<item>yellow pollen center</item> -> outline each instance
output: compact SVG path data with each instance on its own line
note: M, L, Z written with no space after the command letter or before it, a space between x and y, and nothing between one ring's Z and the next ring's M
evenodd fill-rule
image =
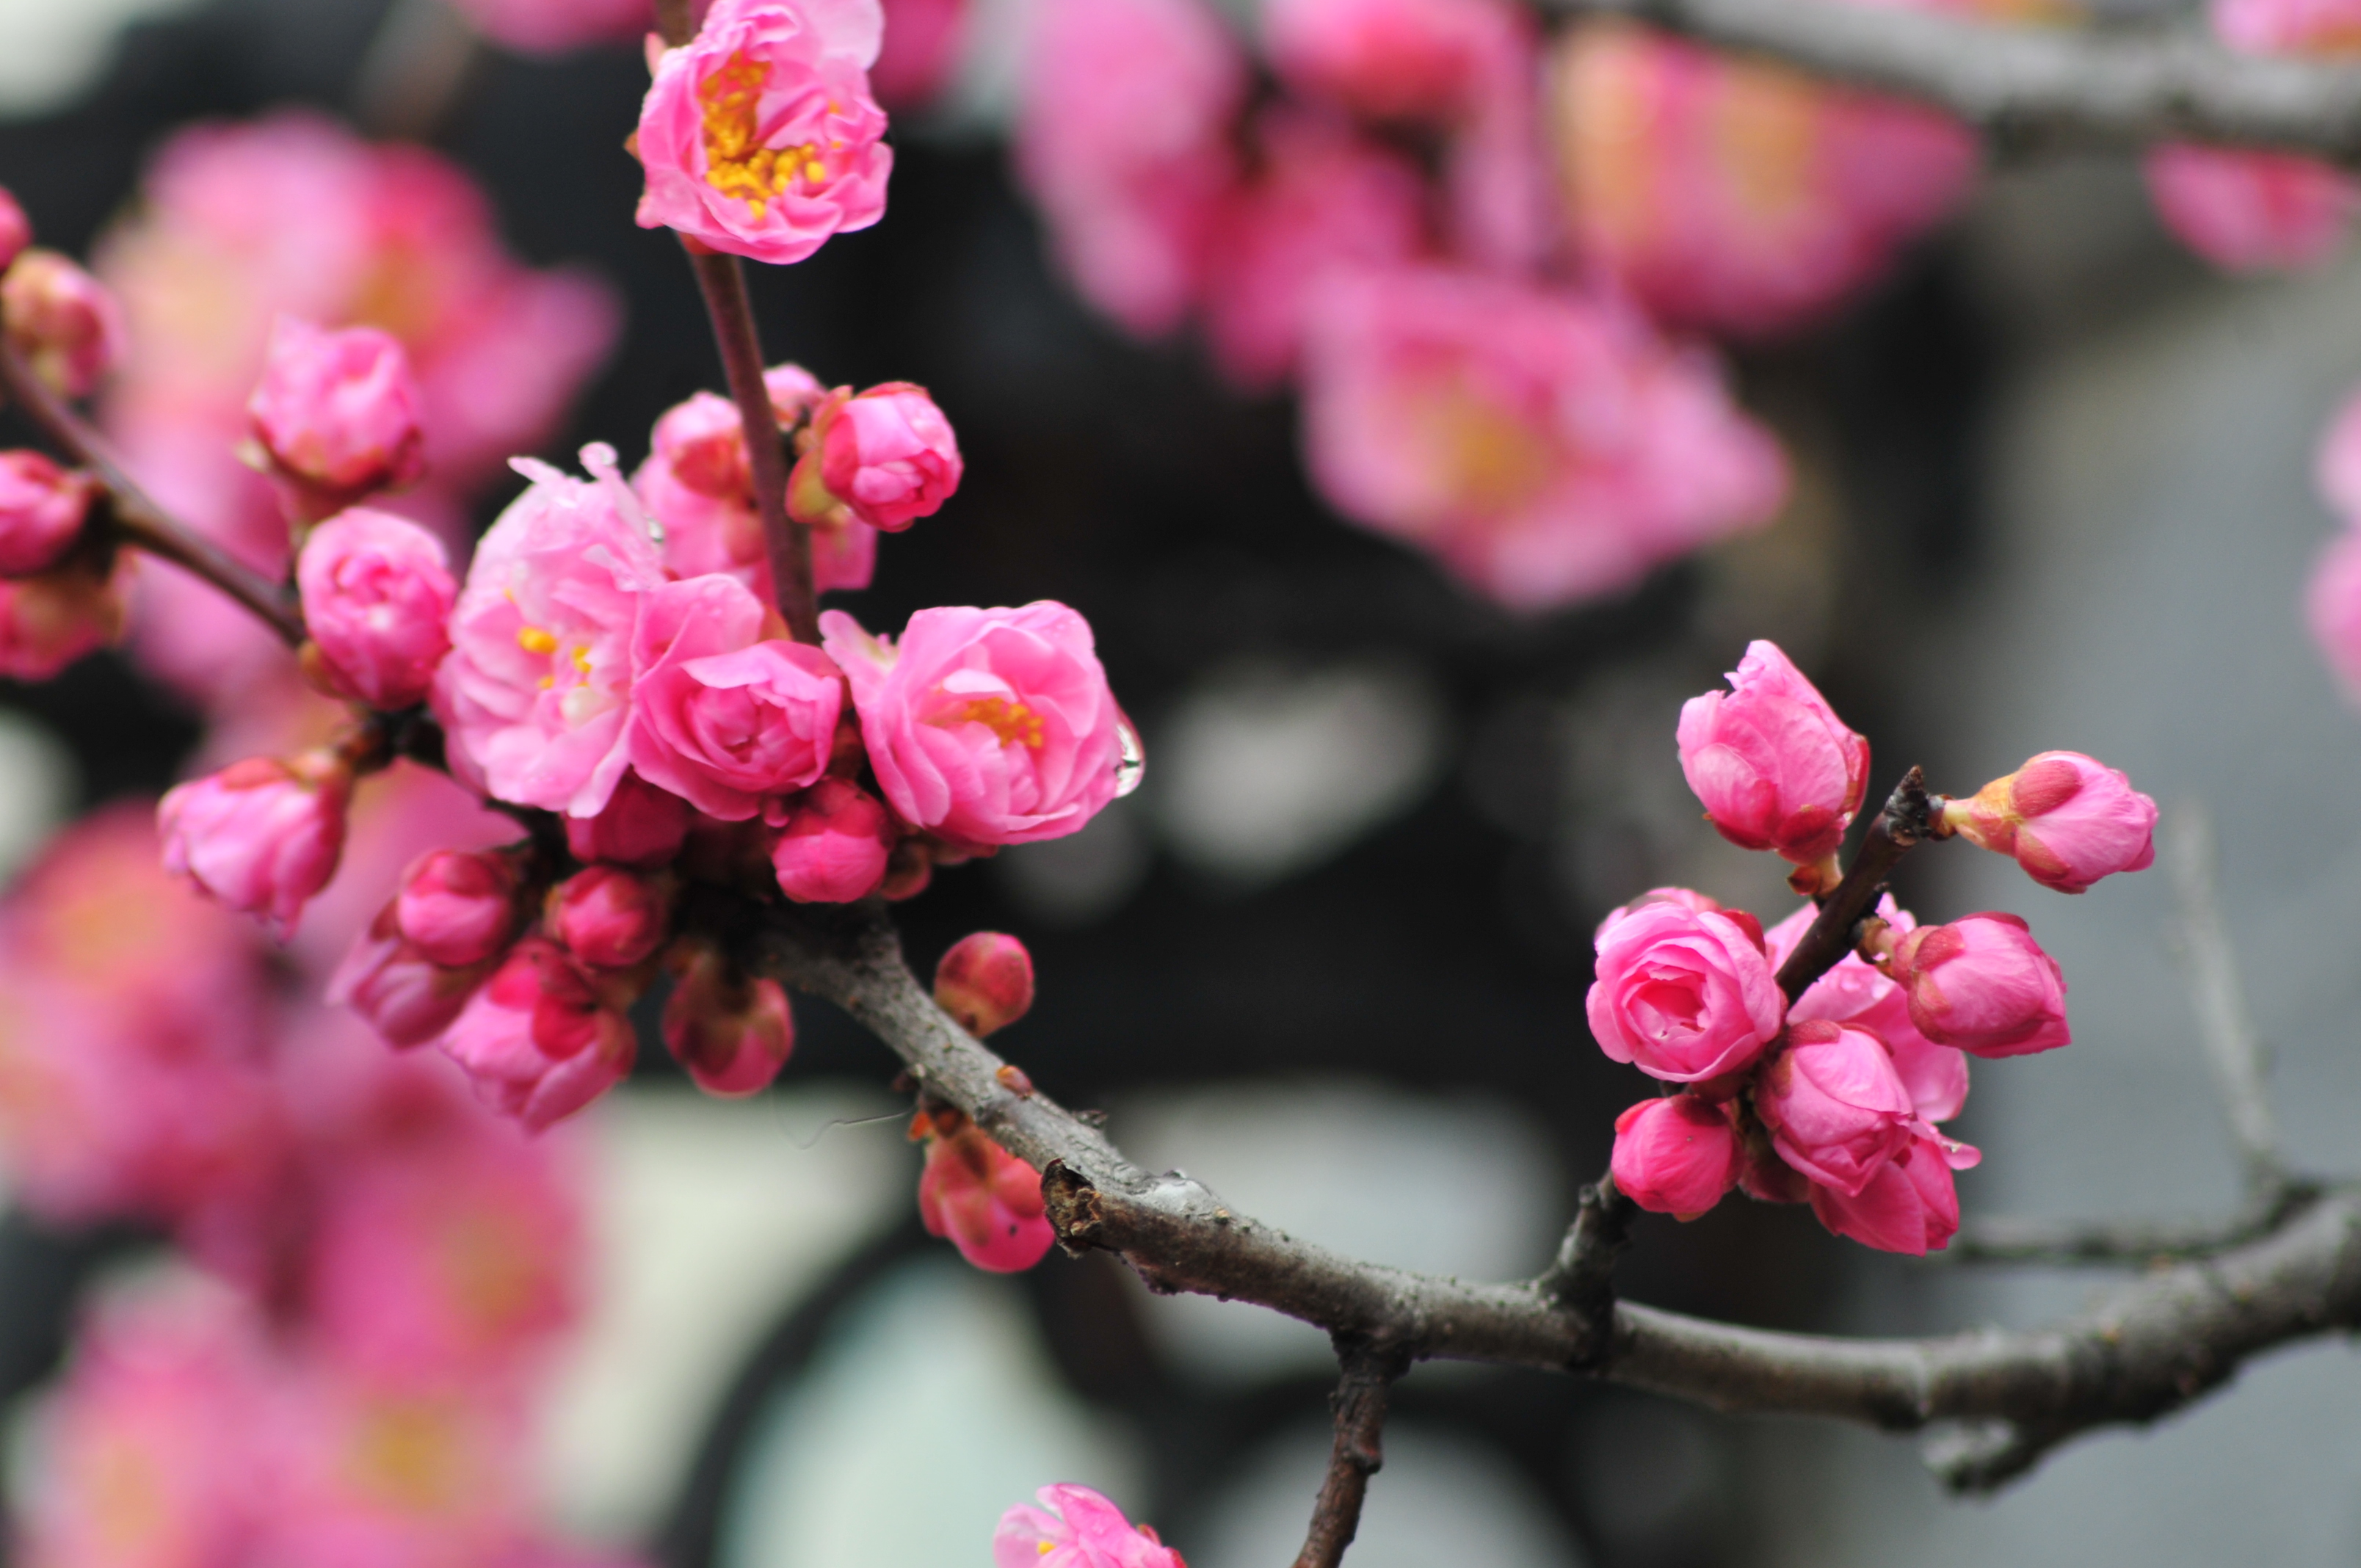
M1054 1543L1048 1540L1042 1540L1037 1542L1037 1554L1046 1556L1054 1550Z
M517 641L522 648L531 653L544 655L555 652L559 641L553 633L546 630L528 625L521 628L517 634Z
M755 221L763 218L769 202L782 193L798 172L810 186L821 183L829 173L816 144L807 143L774 149L760 144L759 109L762 92L772 71L769 62L752 60L741 49L702 81L696 92L701 106L702 136L707 162L706 182L721 194L746 202Z
M948 722L976 722L986 726L1004 744L1017 743L1037 751L1044 744L1045 732L1043 719L1026 704L997 697L971 698L947 715Z

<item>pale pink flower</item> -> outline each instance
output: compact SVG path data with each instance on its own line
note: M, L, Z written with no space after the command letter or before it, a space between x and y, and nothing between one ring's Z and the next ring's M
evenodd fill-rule
M1089 1487L1072 1485L1042 1486L1036 1495L1041 1506L1016 1505L1005 1513L994 1535L994 1568L1184 1568L1180 1552L1162 1544L1152 1527L1132 1525L1108 1498Z
M936 1004L975 1038L983 1038L1017 1021L1030 1009L1035 994L1035 976L1029 952L1016 937L996 932L974 932L956 943L939 960L932 987Z
M326 752L311 752L289 762L259 756L177 787L165 795L157 809L166 870L183 876L227 908L258 916L282 939L291 931L304 905L334 875L342 851L352 778L349 766Z
M1970 800L1946 802L1942 820L1961 837L1987 850L2012 855L2037 882L2062 893L2080 894L2108 874L2142 870L2154 862L2153 831L2158 812L2152 798L2132 788L2125 774L2081 753L2048 751L2030 759L2016 772L1990 782Z
M799 790L818 780L829 762L845 686L836 667L820 649L763 635L770 611L730 576L715 575L664 586L646 596L635 640L629 758L642 778L683 796L706 814L725 820L742 820L759 814L763 799Z
M2190 248L2215 266L2235 272L2300 270L2323 265L2340 249L2361 202L2361 190L2348 174L2330 163L2293 154L2168 142L2150 150L2143 165L2151 199L2167 227Z
M2353 701L2361 702L2361 532L2349 528L2331 540L2317 558L2305 594L2305 610L2314 642Z
M875 799L844 779L824 778L788 805L781 833L772 850L773 865L780 888L790 899L801 903L849 903L876 891L885 875L894 832L886 810Z
M1790 1025L1786 1045L1759 1077L1754 1087L1754 1106L1772 1133L1773 1147L1784 1160L1818 1183L1857 1196L1876 1169L1909 1145L1916 1110L1881 1038L1858 1025L1808 1020Z
M1717 1080L1752 1066L1778 1032L1785 1006L1761 945L1760 929L1749 931L1725 914L1695 910L1670 901L1646 905L1602 927L1597 938L1597 976L1587 995L1586 1013L1593 1035L1605 1055L1663 1080L1688 1083Z
M441 542L408 520L361 508L351 508L313 529L302 548L296 572L305 625L328 683L341 695L385 709L404 708L425 699L436 667L450 645L447 625L457 593Z
M1768 521L1784 499L1786 469L1775 443L1735 410L1708 361L1667 348L1638 320L1606 304L1518 281L1440 269L1402 268L1337 280L1314 314L1306 345L1302 416L1307 462L1323 495L1348 518L1432 552L1471 586L1514 609L1543 610L1625 589L1658 564Z
M875 386L855 395L841 388L821 402L813 417L814 447L797 462L789 487L790 508L800 521L844 525L835 514L884 532L905 531L917 518L933 515L957 488L964 469L951 426L923 388L901 381Z
M20 252L0 280L0 302L10 345L41 379L65 397L85 396L125 355L126 333L123 313L112 292L70 258L59 253L36 247Z
M50 567L78 538L95 487L86 475L64 470L41 453L27 450L0 452L0 575L18 578Z
M561 948L538 937L519 943L437 1041L438 1047L464 1069L485 1102L535 1132L582 1109L628 1074L637 1042L627 1018L603 1003Z
M918 107L936 97L955 73L967 40L968 0L884 0L886 24L881 52L871 70L871 82L881 103L895 110Z
M1688 700L1682 708L1676 734L1683 773L1720 835L1745 849L1773 850L1795 863L1810 865L1835 852L1865 796L1869 754L1867 740L1842 723L1824 698L1773 642L1757 640L1729 676L1731 692L1712 691Z
M479 963L502 952L517 933L520 912L518 863L511 854L437 850L421 858L405 872L393 908L401 937L433 962L456 968Z
M830 610L820 618L825 644L850 682L870 762L887 802L904 821L969 847L1031 842L1077 832L1115 795L1123 723L1083 617L1061 604L1044 600L1018 609L934 608L914 613L896 646L871 637L847 614Z
M451 1026L491 971L497 952L471 965L457 968L439 963L401 935L398 905L389 904L354 942L345 959L330 976L323 998L330 1004L348 1007L389 1046L400 1050L425 1044Z
M280 315L271 327L262 378L246 406L253 434L283 477L312 491L349 502L375 490L403 486L420 477L424 466L418 388L401 342L370 326L331 331L293 316Z
M1813 1020L1860 1025L1882 1039L1921 1120L1930 1124L1950 1119L1961 1111L1971 1085L1965 1053L1952 1046L1938 1044L1922 1035L1913 1022L1904 988L1853 952L1850 952L1806 991L1787 1011L1790 1024ZM1808 903L1765 933L1769 959L1775 971L1792 952L1818 912ZM1894 931L1905 938L1917 927L1914 917L1885 896L1876 911Z
M1960 1214L1952 1170L1974 1165L1981 1157L1975 1149L1921 1135L1871 1173L1857 1193L1815 1182L1809 1195L1815 1213L1828 1229L1877 1249L1916 1255L1944 1248L1959 1228Z
M5 270L32 242L34 236L31 223L13 193L0 187L0 270Z
M794 1049L795 1031L792 1011L783 988L772 978L741 974L717 948L699 942L668 962L676 966L675 985L663 1015L662 1030L667 1047L702 1091L721 1097L741 1097L757 1092L774 1080Z
M922 1222L930 1235L950 1239L967 1262L991 1272L1018 1272L1031 1267L1044 1256L1054 1239L1037 1172L956 1112L922 1114L913 1130L926 1140L926 1156L917 1193Z
M1687 1220L1709 1211L1736 1182L1741 1161L1741 1139L1724 1110L1688 1093L1641 1102L1617 1117L1610 1168L1616 1189L1643 1209Z
M1925 1037L1989 1058L2034 1053L2070 1044L2064 999L2067 987L2059 966L2033 940L2025 920L2008 914L1979 914L1906 934L1893 950L1891 975L1906 995L1911 1019Z
M491 40L511 49L529 54L555 54L594 44L635 42L654 27L655 14L652 0L455 0L456 7Z
M1015 135L1016 169L1045 218L1057 256L1083 298L1135 335L1155 338L1176 329L1201 291L1213 222L1238 170L1231 126L1248 93L1248 68L1240 44L1204 0L1042 0L1032 18Z
M2347 394L2315 451L2314 483L2323 499L2349 527L2361 523L2361 393Z
M1290 85L1305 93L1334 99L1365 117L1455 126L1478 115L1499 82L1503 61L1521 58L1530 48L1531 23L1509 0L1274 0L1265 10L1265 43L1273 65Z
M627 770L604 808L595 817L568 817L566 822L568 848L578 861L611 862L644 870L670 862L680 851L690 827L691 808L680 796L653 785Z
M19 578L0 578L0 676L25 682L47 681L78 660L120 640L126 620L119 574L103 578L94 570L71 563L48 572Z
M865 69L878 57L884 22L877 0L716 0L692 43L663 53L642 106L635 147L647 176L636 219L642 227L668 226L714 249L780 265L802 260L836 233L867 228L882 218L894 154L881 139L887 121L872 96Z
M500 515L479 544L449 624L453 645L435 675L432 704L446 732L454 770L497 798L582 817L594 816L606 805L629 761L632 638L642 596L664 582L663 569L636 500L609 466L612 455L594 446L584 456L604 471L596 482L577 481L537 464L525 466L533 485Z
M653 954L666 932L671 903L669 888L655 880L613 865L593 865L567 879L552 892L547 918L548 932L581 964L589 969L627 969Z

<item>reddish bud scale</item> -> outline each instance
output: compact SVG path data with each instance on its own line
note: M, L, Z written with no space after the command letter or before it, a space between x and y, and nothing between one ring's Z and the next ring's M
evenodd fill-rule
M963 938L945 953L937 969L933 990L937 1004L979 1040L1014 1023L1028 1011L1034 999L1035 977L1029 953L1019 939L1003 933L977 932Z
M785 992L774 979L740 975L718 948L704 943L683 943L670 961L676 980L661 1025L667 1047L702 1091L721 1097L739 1097L757 1092L775 1079L793 1050L795 1033L792 1013Z

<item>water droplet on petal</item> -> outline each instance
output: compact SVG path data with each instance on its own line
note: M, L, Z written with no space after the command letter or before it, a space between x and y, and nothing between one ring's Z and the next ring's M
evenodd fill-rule
M1115 766L1116 782L1115 795L1118 798L1130 795L1139 787L1145 773L1145 757L1144 747L1136 726L1119 709L1117 729L1119 752Z

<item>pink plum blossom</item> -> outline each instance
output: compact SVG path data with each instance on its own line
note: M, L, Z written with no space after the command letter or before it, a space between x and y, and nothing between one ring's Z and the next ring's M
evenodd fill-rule
M555 54L590 44L634 42L652 28L656 19L652 0L455 0L456 7L489 38L506 48L528 54Z
M904 821L965 846L994 846L1059 838L1079 830L1115 795L1123 723L1083 617L1061 604L1044 600L1018 609L934 608L915 613L896 645L871 637L843 611L820 617L825 646L849 678L870 762L886 800Z
M1828 1230L1882 1250L1916 1255L1944 1248L1957 1231L1960 1220L1952 1170L1974 1165L1980 1157L1975 1149L1920 1135L1871 1173L1857 1193L1817 1182L1811 1187L1810 1200L1816 1214Z
M12 192L0 187L0 271L4 271L33 241L33 230L29 219Z
M637 964L652 955L664 938L670 909L670 890L653 878L614 866L593 865L559 884L551 894L547 921L548 931L580 964L590 969L624 969Z
M1274 67L1290 85L1312 96L1330 98L1365 117L1454 126L1477 115L1498 87L1503 62L1520 59L1529 48L1530 23L1508 0L1273 0L1265 12L1265 43Z
M302 549L296 574L305 624L329 686L338 694L385 709L400 709L424 700L450 641L447 626L457 594L445 548L433 535L406 519L353 507L314 528Z
M1686 1093L1642 1102L1617 1117L1610 1169L1617 1190L1643 1209L1690 1220L1712 1208L1736 1181L1741 1164L1741 1140L1729 1116L1719 1107Z
M520 942L441 1036L437 1046L467 1073L481 1099L534 1132L582 1109L628 1074L637 1046L631 1025L620 1012L605 1004L559 947L538 937Z
M749 590L729 576L714 575L664 586L646 596L634 641L629 756L641 777L684 797L706 814L728 821L757 816L764 799L799 790L817 780L829 764L844 694L843 679L825 652L807 645L763 635L771 613Z
M663 1016L662 1030L667 1047L702 1091L720 1097L739 1097L757 1092L774 1080L794 1049L796 1028L786 993L774 979L741 974L719 949L706 944L683 944L673 959L676 979Z
M1314 313L1306 342L1302 418L1307 463L1322 492L1345 516L1433 553L1469 585L1514 609L1545 610L1628 588L1658 564L1770 520L1786 492L1785 465L1773 441L1736 411L1708 361L1659 343L1639 319L1603 302L1510 280L1434 269L1401 268L1336 280Z
M432 962L456 968L482 962L502 951L517 933L519 878L516 860L510 854L439 850L419 859L405 873L393 908L401 936Z
M771 851L774 869L781 891L797 903L849 903L877 891L886 873L894 831L884 806L848 780L826 777L789 804L780 834Z
M0 676L25 682L47 681L81 658L120 641L126 620L119 576L102 576L95 570L71 562L50 571L20 578L0 578Z
M1909 1145L1916 1107L1897 1075L1883 1040L1859 1025L1809 1020L1790 1025L1787 1043L1756 1081L1753 1104L1772 1134L1773 1147L1784 1160L1821 1185L1857 1196L1876 1169Z
M284 314L274 323L266 350L264 375L247 405L252 433L282 477L311 493L348 502L375 490L406 485L420 477L424 465L418 388L401 343L389 334L368 326L334 331Z
M504 510L479 544L449 624L453 647L438 669L433 691L434 710L446 731L454 770L497 798L586 818L604 808L629 762L632 643L642 597L664 582L662 566L636 499L609 467L611 454L594 446L584 458L606 471L595 482L577 481L537 464L524 465L533 485Z
M19 253L0 281L0 312L5 312L8 344L45 383L64 396L79 398L93 390L101 378L123 357L126 337L123 313L113 293L69 258L37 247Z
M1920 1120L1931 1125L1960 1114L1971 1086L1966 1054L1954 1046L1938 1044L1924 1036L1913 1022L1905 992L1895 981L1853 952L1850 952L1803 992L1787 1012L1790 1024L1812 1020L1860 1025L1883 1040ZM1807 904L1765 933L1768 954L1775 970L1795 949L1818 911ZM1905 938L1917 927L1915 919L1886 896L1876 912L1891 929Z
M1750 932L1727 915L1664 902L1650 904L1602 927L1597 939L1597 977L1587 993L1586 1010L1591 1031L1606 1056L1668 1082L1701 1083L1748 1069L1778 1033L1785 1006L1755 931Z
M1813 685L1773 642L1752 641L1737 670L1730 674L1731 692L1711 691L1684 704L1676 733L1683 773L1721 836L1747 850L1773 850L1798 864L1810 864L1834 853L1864 798L1869 756L1867 740L1842 722Z
M1028 1011L1034 999L1035 977L1029 952L1018 938L1000 932L975 932L955 943L938 962L933 986L935 1003L979 1040L1018 1020Z
M1033 15L1014 139L1020 178L1042 213L1057 256L1082 297L1137 337L1158 337L1174 331L1200 295L1219 206L1238 172L1230 127L1248 92L1248 70L1241 46L1205 0L1043 0Z
M880 102L895 110L922 105L937 96L955 72L967 39L969 0L884 0L886 24L882 49L871 71L871 81Z
M627 770L605 806L595 817L567 817L566 827L568 847L577 859L586 861L604 861L642 869L662 866L678 854L690 828L691 809L680 796L653 785Z
M919 1212L928 1234L950 1239L967 1262L991 1272L1018 1272L1031 1267L1045 1255L1054 1238L1036 1171L1025 1161L1010 1154L956 1111L920 1114L913 1134L926 1139L926 1157L918 1190Z
M1016 1505L1004 1514L993 1540L994 1568L1185 1568L1179 1552L1163 1545L1152 1527L1131 1524L1111 1500L1089 1487L1072 1485L1051 1485L1036 1493L1040 1506Z
M642 110L635 147L647 176L636 219L642 227L668 226L713 249L779 265L800 261L837 233L868 228L882 217L894 153L881 139L887 121L871 93L865 69L878 57L884 22L877 0L716 0L692 43L663 53Z
M1977 914L1934 927L1922 927L1903 937L1894 950L1890 973L1906 996L1912 1022L1925 1037L1988 1058L2030 1054L2070 1044L2064 1003L2066 985L2060 967L2034 941L2025 920L2008 914Z
M2200 257L2233 272L2302 270L2323 264L2341 247L2361 198L2353 179L2332 164L2293 154L2169 142L2149 151L2143 165L2151 198L2168 228Z
M2322 438L2314 455L2314 483L2324 503L2350 527L2361 521L2361 394L2348 394Z
M331 1004L348 1007L389 1046L401 1049L423 1045L443 1034L465 1009L492 969L491 956L466 967L440 964L401 934L397 905L389 905L354 942L346 959L330 976L323 998Z
M282 939L293 927L305 904L334 876L343 847L352 780L350 767L328 752L310 752L290 762L265 757L252 758L204 778L180 785L166 795L157 809L165 868L184 876L225 907L258 916Z
M0 452L0 576L21 577L50 567L78 538L95 488L86 476L64 470L42 454L27 450Z
M2037 882L2061 893L2080 894L2108 874L2142 870L2154 862L2153 830L2158 813L2153 798L2132 788L2125 774L2081 753L2048 751L2028 760L2018 771L1989 783L1971 800L1945 803L1943 824L1981 848L2012 855Z
M903 381L875 386L855 395L841 388L820 403L813 417L814 447L798 461L790 483L789 501L799 521L843 523L831 515L840 510L849 521L887 532L904 531L917 518L933 515L957 488L964 469L951 426L924 389Z

